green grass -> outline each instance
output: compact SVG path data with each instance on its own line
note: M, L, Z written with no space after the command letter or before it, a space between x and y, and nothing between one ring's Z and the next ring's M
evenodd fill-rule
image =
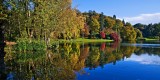
M30 41L26 39L21 39L19 40L15 43L18 43L11 48L17 51L25 51L40 50L45 50L47 48L44 41L40 42L41 41L32 40L32 42L28 42ZM51 40L50 44L48 45L51 46L54 44L61 43L91 43L106 42L111 42L114 40L102 39L87 39L79 38L77 39L73 39L67 40L63 39Z
M78 38L80 39L75 39L67 40L61 39L50 41L53 43L59 43L57 42L62 43L64 42L69 43L75 43L75 42L79 43L84 42L84 43L97 42L112 42L114 40L102 39L88 39Z
M160 39L148 38L140 38L142 39L137 39L140 40L151 41L156 41Z
M157 39L145 38L146 42L147 41L159 40L160 39Z

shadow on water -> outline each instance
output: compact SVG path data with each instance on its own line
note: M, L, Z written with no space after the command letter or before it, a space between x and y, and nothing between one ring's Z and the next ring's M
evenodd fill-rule
M5 72L5 65L4 58L5 54L4 49L4 44L2 44L4 43L0 44L0 79L4 80L8 77L7 76Z
M4 80L8 77L7 76L5 72L5 63L4 59L5 55L4 49L5 45L4 40L4 32L3 27L4 29L4 25L5 21L4 23L5 20L0 19L0 79Z

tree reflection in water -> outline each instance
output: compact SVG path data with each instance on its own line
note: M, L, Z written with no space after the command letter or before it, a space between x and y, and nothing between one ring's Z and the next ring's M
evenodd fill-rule
M6 23L6 20L1 19L0 22L0 79L4 80L4 78L5 80L7 76L5 72L5 67L4 58L5 54L4 49L5 45L4 40L4 32L3 28L5 27L4 23Z
M5 54L4 49L4 44L0 44L0 79L4 80L4 78L5 80L7 76L5 72L5 67L4 58Z
M66 43L57 45L53 45L53 48L45 51L41 50L43 51L14 51L13 47L12 50L6 50L6 54L4 58L6 65L7 68L5 73L14 75L14 79L40 79L59 80L72 80L76 79L76 75L75 73L79 71L80 72L83 74L85 72L81 71L81 70L86 67L88 67L90 69L95 69L99 66L103 68L105 64L112 63L115 65L117 61L122 60L125 58L128 58L134 53L138 55L142 54L144 48L132 46L122 46L118 45L121 43L117 42L113 42L115 43L89 43L85 44L75 43ZM157 54L154 55L159 55L159 49L157 50ZM4 70L6 69L2 69L0 70ZM150 53L152 52L147 52Z

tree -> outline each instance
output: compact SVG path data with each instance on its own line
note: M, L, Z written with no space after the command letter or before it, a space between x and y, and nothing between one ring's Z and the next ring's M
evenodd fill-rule
M5 8L3 3L4 1L5 0L0 0L0 45L4 44L4 30L6 26L8 23L7 17L8 17L6 12L6 8ZM0 47L0 49L1 49L1 48ZM3 52L3 51L2 50L2 52Z
M111 19L110 17L106 17L104 21L104 26L107 28L113 28L113 27L115 24L116 23L115 20Z
M81 29L81 35L82 37L86 37L90 34L89 31L89 27L86 23L83 29Z
M56 32L61 34L61 36L60 34L61 38L66 39L76 38L80 37L80 31L84 28L85 22L84 24L85 19L82 15L78 14L80 15L77 15L76 11L71 9L68 9L64 10L64 11L62 15L64 16L60 18L60 24L59 22L60 25L56 27L60 27L62 29L56 30Z
M122 40L132 41L136 39L137 35L136 31L135 30L132 26L126 26L122 28L121 32L121 36Z
M143 37L142 33L139 29L135 28L136 34L137 32L136 38L142 38Z
M134 27L139 29L142 33L144 37L157 38L158 38L159 34L158 36L160 29L160 23L150 24L146 25L139 23L138 23L134 25Z
M116 20L116 15L113 15L113 19Z
M100 25L97 19L96 19L92 17L91 17L90 30L94 33L98 33L99 31Z
M100 15L100 21L99 19L100 26L100 30L101 32L104 28L104 18L103 11Z
M131 23L127 22L126 22L125 26L132 26Z
M65 38L71 38L75 37L75 38L79 37L80 33L80 28L81 30L83 26L84 28L84 22L85 18L79 13L77 15L77 11L73 9L71 9L71 0L62 1L52 0L48 1L40 0L36 0L28 1L30 0L22 1L21 0L16 2L14 1L7 2L5 3L10 5L8 7L12 6L11 7L9 18L9 24L10 24L6 31L7 33L6 35L11 37L9 38L24 38L37 39L44 40L46 41L50 39L52 35L51 34L55 33L57 34L53 36L55 36L58 38L62 33L64 37L65 35ZM31 6L33 7L28 7Z
M113 28L113 30L114 30L118 33L119 33L123 26L124 26L121 20L117 19L116 18L116 22Z
M123 25L126 25L126 21L125 23L124 18L122 21Z
M134 25L134 28L136 28L140 30L141 32L144 28L145 30L145 25L140 23L138 23Z
M146 27L143 31L144 38L145 37L150 37L154 35L152 33L154 32L154 28L153 24L150 24L147 26Z

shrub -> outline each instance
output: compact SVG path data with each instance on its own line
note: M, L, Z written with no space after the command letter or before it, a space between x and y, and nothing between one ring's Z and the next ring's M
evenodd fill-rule
M103 38L103 40L106 36L104 32L102 30L100 33L101 38Z
M13 49L19 51L28 51L37 50L35 51L40 50L45 50L46 48L46 44L45 46L44 42L36 41L29 42L29 40L20 40L22 41L17 41L17 44L13 46Z
M111 33L110 35L111 39L113 39L115 41L120 41L120 36L116 33Z

